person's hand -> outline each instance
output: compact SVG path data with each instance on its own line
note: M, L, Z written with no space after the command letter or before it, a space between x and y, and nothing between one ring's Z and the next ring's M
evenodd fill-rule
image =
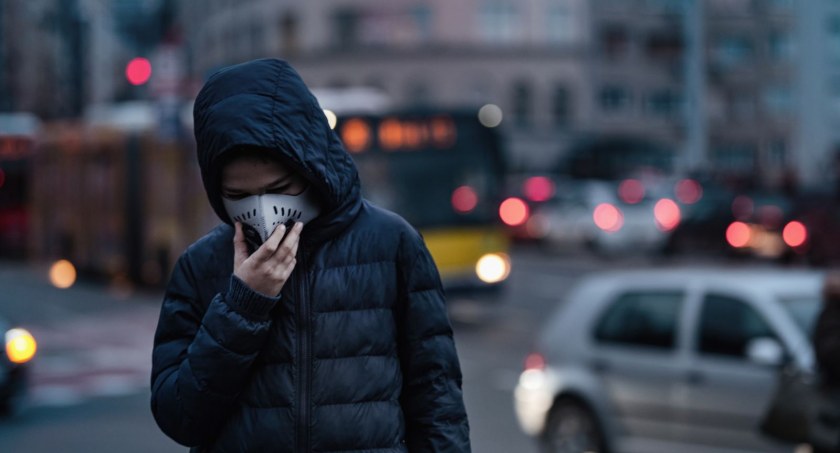
M241 223L236 222L234 240L234 275L253 290L267 296L274 297L278 295L296 265L296 255L303 223L296 222L284 239L285 225L278 226L269 237L252 255L248 256L248 249L242 229Z

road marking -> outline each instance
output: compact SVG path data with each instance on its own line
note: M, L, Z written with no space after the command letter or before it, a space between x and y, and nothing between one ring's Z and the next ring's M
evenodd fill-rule
M66 322L30 327L39 345L39 352L31 365L29 406L66 406L80 403L91 397L125 395L148 391L151 368L151 357L154 331L157 323L158 308L149 306L136 306L119 312L80 317Z

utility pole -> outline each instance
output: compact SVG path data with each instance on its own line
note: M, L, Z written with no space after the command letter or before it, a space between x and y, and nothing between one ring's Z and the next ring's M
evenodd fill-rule
M685 148L681 168L686 171L701 169L708 164L708 131L706 107L706 69L705 46L705 15L704 0L683 0L683 26L686 48L684 55L684 88L686 132Z

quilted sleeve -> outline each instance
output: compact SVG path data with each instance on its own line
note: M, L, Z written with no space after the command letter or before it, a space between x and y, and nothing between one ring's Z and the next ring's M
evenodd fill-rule
M151 406L154 417L163 432L177 442L186 446L197 446L211 442L229 414L248 377L251 366L266 340L271 322L269 313L279 299L265 296L253 291L233 275L227 294L217 294L204 310L198 298L197 281L188 260L184 254L178 262L166 291L154 340L151 385Z
M400 271L400 307L398 311L400 330L400 351L404 382L401 404L406 418L407 444L411 453L432 452L470 452L469 426L462 395L462 376L445 304L445 298L437 269L419 234L413 231L402 242L399 261Z

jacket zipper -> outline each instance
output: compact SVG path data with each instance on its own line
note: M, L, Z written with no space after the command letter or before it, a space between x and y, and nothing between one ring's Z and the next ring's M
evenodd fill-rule
M301 453L309 452L309 430L310 382L311 358L310 345L310 314L306 291L307 281L306 262L308 257L301 247L299 255L301 259L297 266L302 271L298 280L298 325L300 334L298 338L298 351L300 359L299 387L298 392L298 446Z

